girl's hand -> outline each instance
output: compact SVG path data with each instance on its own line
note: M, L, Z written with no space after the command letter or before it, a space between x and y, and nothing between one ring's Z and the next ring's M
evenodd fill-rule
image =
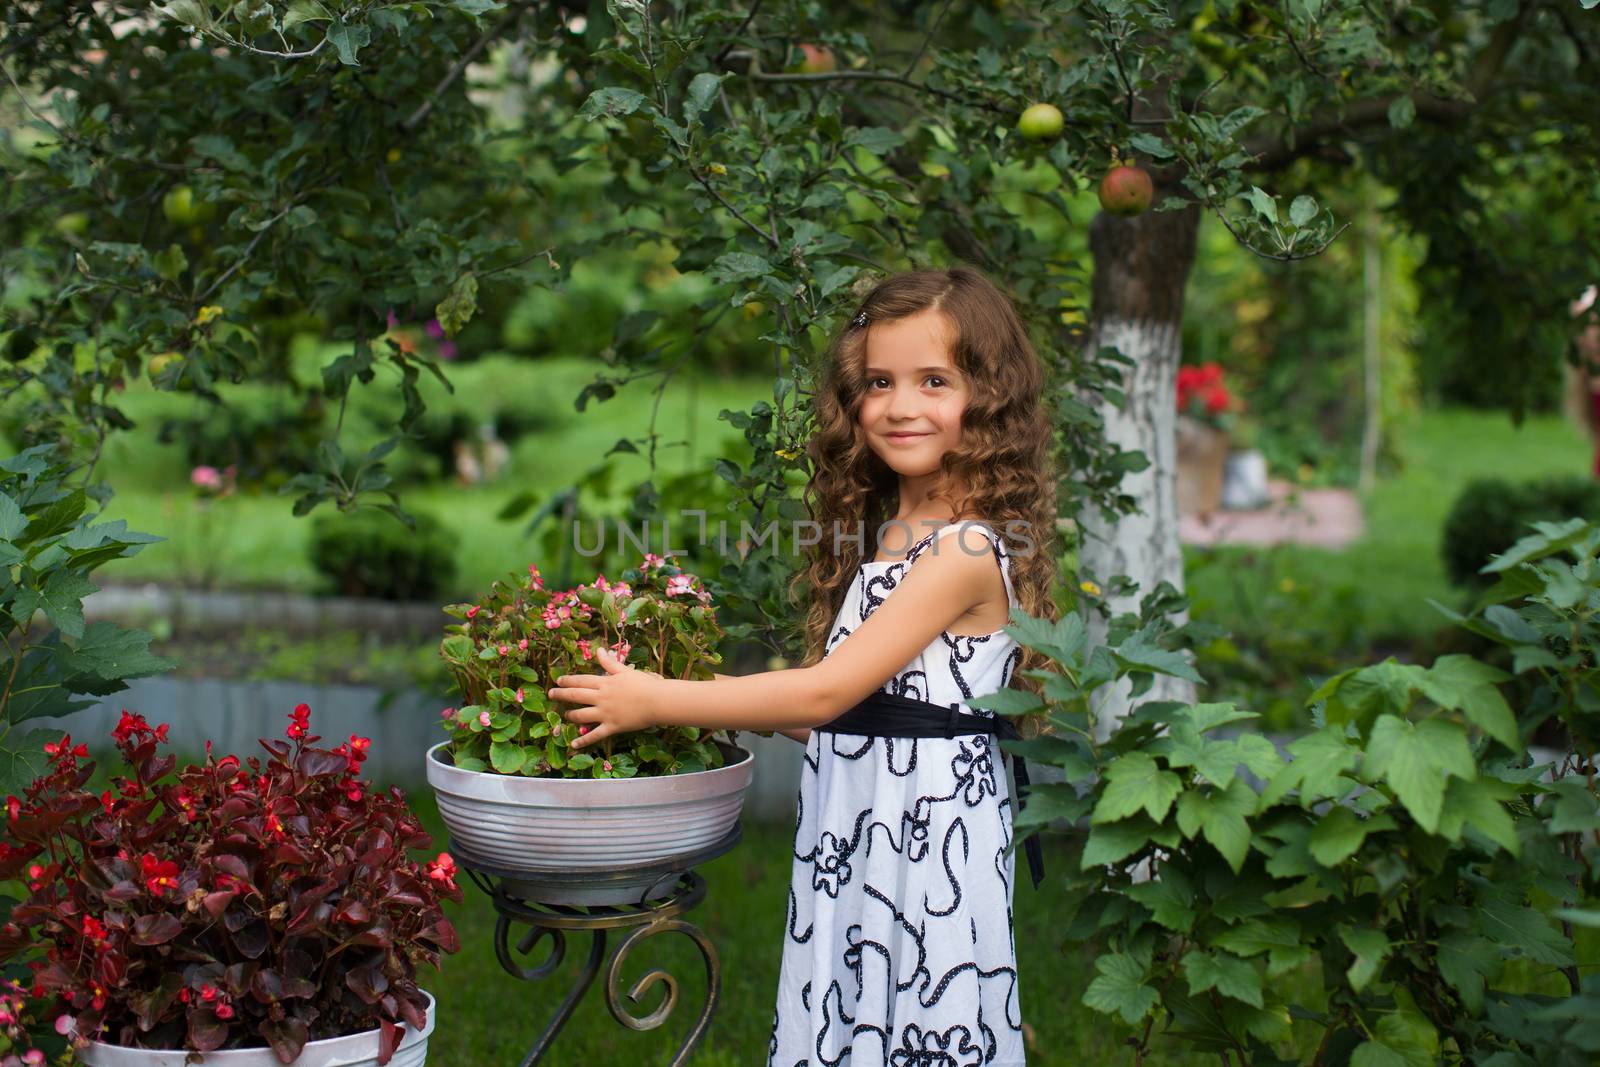
M583 705L565 714L566 721L591 727L572 741L570 748L577 750L614 735L648 728L656 724L652 714L662 675L652 671L642 671L622 663L611 650L603 647L596 650L596 660L604 670L603 674L564 675L556 679L556 687L547 691L552 699Z

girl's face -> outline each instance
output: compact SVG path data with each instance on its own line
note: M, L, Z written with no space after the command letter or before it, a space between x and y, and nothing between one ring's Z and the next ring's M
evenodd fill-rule
M865 364L865 390L858 419L873 451L903 478L925 477L938 471L941 456L961 443L961 418L969 397L969 385L951 360L947 338L952 327L942 313L931 309L906 318L869 324Z

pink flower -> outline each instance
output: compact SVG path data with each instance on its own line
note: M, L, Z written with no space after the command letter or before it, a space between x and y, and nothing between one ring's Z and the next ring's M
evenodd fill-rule
M617 644L610 646L610 651L614 653L618 659L625 661L631 649L631 643L625 640L620 640Z
M386 325L389 330L395 330L399 325L399 321L393 309L389 307L387 314Z
M442 342L439 347L439 356L442 360L449 361L454 361L458 355L458 348L455 342L447 340Z
M202 465L194 468L191 473L191 484L197 488L208 491L220 490L223 485L223 476L214 466Z
M531 587L536 590L541 590L545 587L538 568L534 564L530 564L528 569L531 581Z
M578 649L583 659L587 661L593 658L590 643L584 639L579 639L577 642Z
M488 728L490 725L490 716L487 710L480 711L479 720L481 726Z
M509 646L504 644L498 645L498 654L503 657L507 655L509 651Z
M436 339L440 339L445 335L442 327L437 318L433 318L425 325L425 330L429 337Z
M453 707L447 707L441 711L440 717L443 719L454 719L457 710Z
M524 700L524 690L519 687L514 694L516 703L521 704Z
M521 651L527 651L529 644L528 639L524 638L518 641L518 649Z
M578 732L580 736L585 734L590 731L590 727L586 725L580 725L578 728Z
M665 592L666 596L674 596L687 593L693 593L693 577L685 573L670 577Z
M481 609L476 604L467 608L466 617L469 619L475 618Z
M612 764L608 760L603 762L603 769L608 772L612 770Z
M646 553L643 558L645 569L653 570L660 566L665 562L663 557L650 553Z

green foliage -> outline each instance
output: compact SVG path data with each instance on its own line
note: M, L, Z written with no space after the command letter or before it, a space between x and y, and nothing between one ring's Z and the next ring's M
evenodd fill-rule
M40 444L0 463L0 667L0 794L17 793L44 768L43 743L58 739L53 731L17 728L32 718L64 716L96 702L83 697L101 697L127 689L127 679L154 675L173 668L173 662L148 652L150 634L103 621L86 623L82 599L98 589L88 576L106 562L133 555L159 538L129 531L123 521L98 522L101 504L71 480L79 468L62 457L54 447Z
M1096 723L1097 691L1123 677L1146 689L1151 673L1189 670L1174 653L1152 654L1174 638L1159 617L1173 606L1150 599L1136 624L1114 627L1105 647L1091 647L1077 614L1050 625L1030 618L1009 628L1021 642L1050 656L1042 701L988 698L976 702L1013 716L1043 707L1057 731L1043 742L1003 745L1064 768L1067 783L1035 787L1014 824L1019 838L1066 820L1073 825L1079 869L1065 887L1083 900L1066 934L1100 952L1082 1002L1134 1028L1132 1062L1149 1053L1156 1023L1197 1051L1211 1051L1239 1064L1280 1064L1293 1047L1292 1026L1314 1026L1315 1064L1580 1064L1600 1055L1600 1038L1585 1021L1600 1007L1600 977L1586 971L1578 952L1600 906L1600 524L1576 520L1537 527L1492 566L1500 581L1459 625L1506 647L1532 698L1514 710L1500 692L1512 676L1467 656L1445 655L1426 666L1389 660L1332 675L1310 697L1315 728L1280 750L1262 735L1236 730L1255 715L1230 704L1145 703L1119 724ZM1546 719L1558 724L1562 743L1554 762L1535 763L1523 744ZM1297 999L1284 977L1309 965L1321 968L1322 1000ZM1527 983L1528 967L1550 979Z
M487 595L477 603L448 605L445 611L463 622L449 626L438 650L457 687L461 707L444 709L442 726L450 735L450 752L455 765L464 769L533 777L588 777L603 779L687 773L722 766L724 759L710 732L694 727L659 726L607 738L603 744L573 752L570 746L581 730L547 694L560 676L601 671L595 652L606 647L623 662L666 678L708 679L722 659L716 649L723 636L708 590L698 577L680 568L673 558L646 554L640 565L623 570L620 582L608 582L601 573L593 584L560 591L548 589L537 567L530 564L527 574L493 582Z
M1447 574L1455 584L1480 587L1493 583L1494 575L1484 573L1491 561L1528 533L1532 523L1576 516L1600 520L1600 484L1592 476L1570 475L1517 483L1498 478L1477 479L1469 483L1458 496L1445 521L1440 549Z
M314 520L308 550L311 563L327 581L336 595L397 600L425 600L449 586L455 576L457 536L432 515L421 513L414 516L415 524L411 529L390 514L365 507L353 513L319 516Z

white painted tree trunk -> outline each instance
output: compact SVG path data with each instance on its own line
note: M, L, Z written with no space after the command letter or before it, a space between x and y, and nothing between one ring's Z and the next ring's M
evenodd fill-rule
M1102 214L1091 224L1090 245L1094 260L1093 298L1087 352L1113 346L1134 365L1125 371L1123 409L1098 401L1108 439L1126 450L1142 452L1151 462L1144 470L1125 475L1120 489L1136 501L1138 510L1109 525L1092 507L1080 515L1079 568L1106 590L1112 577L1124 574L1138 584L1136 593L1107 601L1113 614L1138 611L1138 600L1164 580L1181 592L1184 580L1176 495L1176 374L1181 355L1181 320L1187 275L1194 258L1199 211L1193 208L1175 212L1149 212L1128 220ZM1131 682L1103 688L1097 705L1096 732L1103 740L1132 709ZM1193 683L1157 674L1153 687L1138 699L1194 701ZM1106 627L1096 615L1091 615L1091 640L1103 641Z
M1100 404L1107 438L1125 450L1143 452L1151 464L1142 471L1125 475L1121 489L1136 500L1139 510L1110 526L1095 509L1080 517L1082 532L1079 557L1080 571L1106 589L1109 578L1123 573L1138 583L1138 593L1106 600L1113 614L1138 611L1138 599L1163 581L1184 589L1183 562L1179 537L1176 489L1176 439L1175 376L1182 348L1178 324L1110 318L1092 330L1091 345L1113 347L1135 362L1126 385L1126 406L1120 410L1108 403ZM1102 740L1131 709L1130 683L1104 688L1097 712L1097 734ZM1193 701L1194 687L1185 680L1158 675L1151 690L1139 699ZM1096 615L1089 626L1093 643L1105 640L1105 623Z

